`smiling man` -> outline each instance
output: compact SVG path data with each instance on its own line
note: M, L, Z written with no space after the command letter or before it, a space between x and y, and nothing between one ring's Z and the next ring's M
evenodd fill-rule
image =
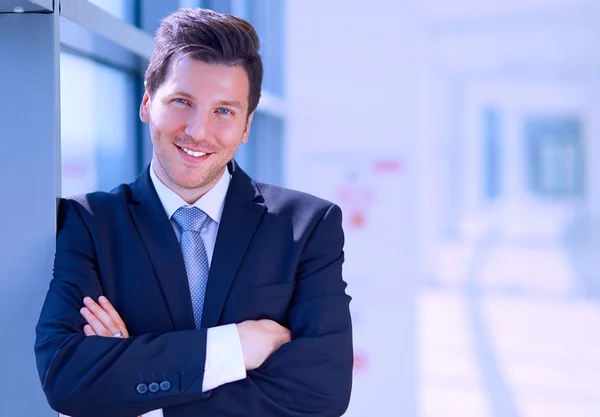
M340 210L336 205L309 195L253 181L232 159L240 145L246 143L261 91L262 71L258 37L250 24L242 19L201 9L182 9L165 18L157 32L155 49L147 70L139 118L149 126L154 151L152 161L133 184L122 184L109 193L99 192L60 201L54 273L36 331L35 350L40 378L51 407L62 413L76 417L185 416L341 416L348 406L352 374L352 336L348 297L342 277L343 241Z
M223 175L227 164L233 157L240 143L246 143L255 109L250 110L249 95L250 86L248 76L244 68L238 65L212 64L179 53L171 59L172 63L164 81L152 95L147 91L144 95L139 115L143 122L149 123L154 150L154 170L160 181L191 204L196 201L214 186Z

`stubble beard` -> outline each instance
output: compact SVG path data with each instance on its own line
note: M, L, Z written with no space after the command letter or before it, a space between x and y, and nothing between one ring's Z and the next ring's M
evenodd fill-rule
M223 171L222 167L212 165L205 170L198 166L180 165L173 161L173 165L161 163L159 157L159 162L169 181L172 184L179 190L188 192L199 191L206 192L215 185ZM209 158L214 157L212 154Z
M178 191L189 193L195 191L199 191L202 195L214 187L227 167L227 165L233 158L235 152L229 156L226 163L222 166L218 163L214 163L210 165L205 173L199 172L189 175L183 175L180 182L176 171L179 166L175 158L170 159L165 152L157 152L158 146L154 145L154 152L162 171L168 179L170 184L176 188L175 192L179 193ZM195 171L200 167L182 165L184 169L183 174L187 173L184 171ZM151 135L158 133L153 128L153 124L150 122ZM209 159L221 157L214 153L209 156ZM170 145L176 146L174 142L168 141ZM165 137L159 137L158 140L165 140ZM184 184L184 179L188 180Z

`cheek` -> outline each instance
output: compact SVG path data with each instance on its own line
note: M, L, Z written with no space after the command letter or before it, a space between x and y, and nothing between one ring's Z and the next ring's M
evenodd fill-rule
M151 119L155 126L156 130L165 133L169 133L181 128L182 123L184 126L184 118L179 114L177 112L169 111L166 107L162 106L153 111Z
M217 135L224 146L229 146L239 144L243 135L244 129L244 125L237 123L220 121L215 124L215 130L218 134Z

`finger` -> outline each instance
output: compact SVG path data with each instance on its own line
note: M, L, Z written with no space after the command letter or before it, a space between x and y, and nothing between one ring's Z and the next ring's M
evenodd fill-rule
M87 322L92 328L93 330L98 336L111 337L112 333L107 329L87 307L83 307L80 312Z
M279 329L278 327L279 332L284 333L289 333L290 331L291 330L285 327L286 326L279 325Z
M108 336L111 336L121 331L112 318L107 312L90 297L84 298L84 303L97 319L109 332Z
M119 314L106 297L102 296L99 299L100 306L106 311L118 328L121 333L122 333L124 338L130 337L129 335L125 324Z
M96 335L96 334L93 329L88 323L87 325L85 325L83 329L86 336L92 336Z

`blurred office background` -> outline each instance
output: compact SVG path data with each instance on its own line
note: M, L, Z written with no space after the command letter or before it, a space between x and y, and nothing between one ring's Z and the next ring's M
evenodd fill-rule
M241 147L235 159L256 179L311 192L340 204L345 212L346 250L345 277L349 284L355 332L355 370L353 395L347 416L464 417L583 417L600 415L600 50L600 3L596 0L508 0L490 3L468 0L326 0L63 0L63 17L51 16L52 0L0 0L0 51L0 118L3 128L4 164L0 169L2 189L0 275L0 320L5 377L0 380L0 416L49 416L33 363L33 329L51 275L54 225L54 197L112 188L122 182L131 182L150 159L151 148L146 126L137 117L145 65L160 18L180 7L205 7L247 18L261 35L265 70L264 92L248 144Z

